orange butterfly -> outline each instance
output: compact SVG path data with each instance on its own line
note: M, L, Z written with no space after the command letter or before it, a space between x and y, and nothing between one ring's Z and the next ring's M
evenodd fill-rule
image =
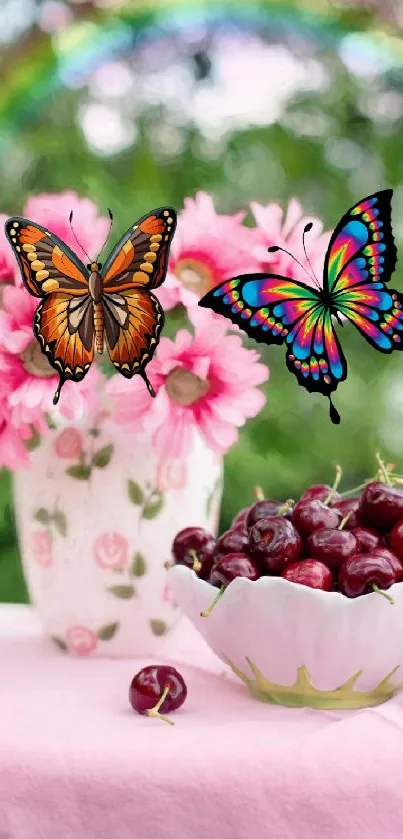
M60 381L52 403L57 404L65 380L81 381L89 370L94 357L94 348L102 355L105 335L108 353L116 370L129 379L137 373L142 376L151 395L155 393L145 373L145 368L155 352L164 322L163 309L151 290L162 284L166 275L169 249L176 227L176 212L171 208L163 207L143 216L122 238L113 251L103 268L99 262L93 262L85 266L63 242L39 224L19 217L10 218L5 225L6 235L18 260L24 285L32 296L43 298L34 314L33 331L50 363L58 373Z

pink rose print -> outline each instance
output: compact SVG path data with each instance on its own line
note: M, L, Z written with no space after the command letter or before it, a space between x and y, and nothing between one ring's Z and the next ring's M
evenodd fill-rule
M74 428L66 428L58 435L54 443L54 450L59 458L69 460L77 460L82 453L83 449L82 437L78 430Z
M188 477L186 465L185 461L181 459L175 459L163 458L158 462L156 483L158 490L162 491L171 490L181 490L186 486Z
M84 626L77 625L69 628L66 633L66 640L69 650L77 655L84 656L88 655L96 649L97 643L97 635L91 630Z
M99 536L94 545L94 557L95 561L101 568L108 569L122 569L127 565L128 559L128 543L125 537L116 532L106 532Z
M164 602L172 603L176 603L173 596L172 591L168 583L166 583L164 587L162 598Z
M47 567L51 565L53 560L52 555L52 540L48 530L40 530L32 533L32 549L34 561L43 567Z

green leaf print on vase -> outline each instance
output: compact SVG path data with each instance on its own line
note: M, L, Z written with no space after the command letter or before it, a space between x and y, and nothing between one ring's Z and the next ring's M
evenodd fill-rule
M14 508L20 549L30 598L34 602L48 638L52 638L55 651L82 657L139 657L156 655L181 615L167 592L168 574L164 568L174 536L191 522L210 529L214 526L206 514L206 503L222 473L222 465L201 439L195 441L194 449L184 461L163 463L155 451L150 433L124 434L107 419L107 426L97 415L84 419L82 425L51 428L32 455L30 469L14 473Z

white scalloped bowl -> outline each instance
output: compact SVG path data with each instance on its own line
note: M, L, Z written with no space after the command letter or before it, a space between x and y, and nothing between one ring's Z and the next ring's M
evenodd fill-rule
M263 577L255 582L240 578L232 581L208 618L202 618L199 613L210 605L218 590L198 577L191 569L178 565L169 570L169 581L176 601L213 650L247 685L253 696L263 701L292 706L306 706L318 708L361 708L380 704L403 688L403 583L394 584L388 591L395 601L393 605L376 592L352 600L337 592L324 592L274 577Z

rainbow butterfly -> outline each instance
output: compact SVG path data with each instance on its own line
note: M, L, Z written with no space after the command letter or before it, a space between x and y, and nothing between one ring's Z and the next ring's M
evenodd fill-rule
M166 275L169 250L176 226L176 211L169 207L164 207L150 212L137 221L120 240L103 267L99 262L90 262L86 268L67 245L39 224L20 217L9 218L5 225L6 235L18 260L23 282L30 294L42 299L34 314L33 330L43 352L59 375L59 384L52 403L57 404L65 380L81 381L90 369L96 349L99 354L103 353L105 337L108 352L115 369L128 379L139 373L143 377L151 396L156 396L144 370L155 352L164 322L164 313L158 300L150 291L163 283Z
M340 423L340 417L329 396L347 376L347 364L334 328L333 317L341 324L339 314L348 319L373 348L385 353L403 349L403 296L395 290L387 290L386 285L395 269L397 254L391 227L391 200L393 189L376 192L356 204L343 216L333 233L326 253L323 275L323 287L315 288L285 277L268 273L249 274L230 279L208 292L199 302L200 306L210 308L230 319L258 342L287 345L286 361L288 369L297 377L298 383L310 392L320 392L330 399L330 416L333 423ZM304 228L303 245L307 262L313 270L305 249L305 234L313 227L310 222ZM285 250L274 246L268 251Z

